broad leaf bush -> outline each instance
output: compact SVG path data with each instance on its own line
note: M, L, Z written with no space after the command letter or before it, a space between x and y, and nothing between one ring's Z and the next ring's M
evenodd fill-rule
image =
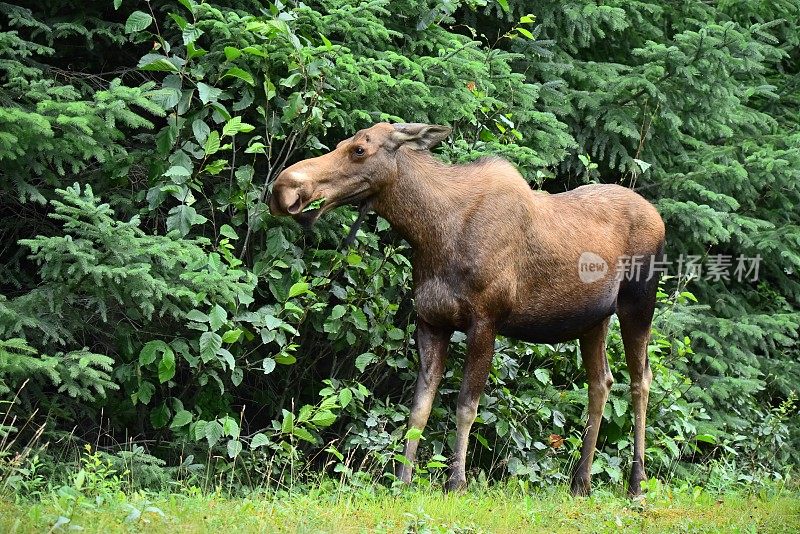
M415 347L410 248L379 216L368 216L351 248L343 244L357 212L341 207L310 229L270 215L266 204L272 181L291 162L325 152L356 131L381 120L449 124L454 132L437 157L455 163L495 154L512 160L532 186L554 193L589 182L623 183L654 201L668 223L668 254L762 256L759 281L692 279L673 271L663 280L649 354L654 374L648 424L649 473L660 478L685 478L720 486L789 477L797 456L798 311L800 164L799 112L797 2L662 5L657 3L368 1L254 2L131 2L88 1L81 11L57 0L32 8L1 4L0 128L0 391L4 420L0 432L8 450L77 427L76 441L94 437L108 458L85 455L96 467L130 474L141 485L165 485L165 479L210 480L233 488L289 484L326 473L359 485L378 480L390 485L401 452L418 360ZM522 485L562 483L578 456L588 394L577 344L533 345L500 338L471 441L471 468L490 480L513 475ZM632 435L627 376L618 325L613 322L607 346L615 382L605 413L594 474L617 484L631 464ZM462 372L464 335L455 333L446 374L421 449L419 482L439 481L454 438L454 407ZM18 474L29 453L0 466L18 488L39 479Z

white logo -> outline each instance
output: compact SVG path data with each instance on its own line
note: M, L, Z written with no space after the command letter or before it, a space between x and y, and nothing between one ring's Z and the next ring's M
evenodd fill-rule
M605 277L608 271L608 265L606 261L596 253L590 252L583 252L578 259L578 273L580 280L584 283L591 283L600 280Z

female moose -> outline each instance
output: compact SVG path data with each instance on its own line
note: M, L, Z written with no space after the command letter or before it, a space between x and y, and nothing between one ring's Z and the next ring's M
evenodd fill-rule
M639 276L620 278L613 267L626 258L636 258L646 266L662 255L665 227L656 209L638 194L618 185L587 185L565 193L550 195L533 191L510 163L498 158L483 159L467 165L446 165L433 158L429 150L448 136L451 129L436 125L379 123L343 141L329 154L298 162L282 172L274 184L270 204L270 212L312 222L327 211L343 204L363 204L384 217L412 245L414 289L420 368L408 427L424 429L443 373L448 342L455 329L467 333L467 351L463 382L458 399L455 449L447 487L454 490L466 486L465 470L468 438L491 365L496 334L530 342L549 343L578 339L589 385L588 418L580 458L572 478L572 493L579 495L589 494L592 462L603 411L613 380L606 358L605 343L610 315L618 314L629 373L634 414L634 457L628 492L639 495L644 478L645 421L651 375L647 349L658 281L643 269ZM405 457L413 464L419 440L409 440L405 447ZM412 467L402 465L398 478L410 483ZM322 208L303 212L309 204L323 198ZM583 271L587 257L591 262L588 271Z

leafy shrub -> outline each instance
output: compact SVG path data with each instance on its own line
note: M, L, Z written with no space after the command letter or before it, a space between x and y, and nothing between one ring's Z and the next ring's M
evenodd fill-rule
M665 478L703 473L720 488L746 471L783 479L797 460L798 426L792 399L800 373L797 354L798 201L797 46L795 3L654 4L369 1L324 0L301 3L235 1L223 4L185 0L167 3L88 2L79 14L54 1L30 10L3 4L0 60L0 160L5 164L0 179L0 390L7 413L0 436L29 444L43 423L49 436L77 426L83 439L97 435L113 471L143 485L163 485L168 478L237 489L260 484L285 484L331 472L353 484L392 480L391 467L399 460L416 369L409 248L380 217L368 216L353 247L343 251L342 241L357 214L344 207L310 230L269 215L266 202L271 183L286 164L324 151L358 129L380 120L448 123L455 132L440 154L446 161L466 161L491 153L511 159L533 186L556 192L589 181L623 183L654 199L669 225L668 257L689 253L762 255L761 280L737 284L675 276L665 279L649 354L654 373L648 432L649 473ZM580 446L587 392L576 343L533 346L500 338L475 430L472 469L488 479L512 475L522 485L563 482ZM629 465L632 447L627 377L617 323L607 341L611 369L617 380L607 405L595 471L604 480L619 482ZM456 333L446 375L421 448L420 482L437 483L454 435L453 409L466 346ZM7 461L4 480L39 487L32 459ZM30 429L15 421L36 420Z

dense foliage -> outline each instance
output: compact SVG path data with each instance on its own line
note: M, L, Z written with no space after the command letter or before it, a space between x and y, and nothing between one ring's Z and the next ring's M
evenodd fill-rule
M388 481L402 443L418 357L414 349L409 247L378 217L370 215L352 248L341 246L356 212L342 207L311 230L269 215L265 202L271 183L286 164L321 152L360 128L382 120L449 124L454 134L439 156L453 162L495 153L513 161L532 185L555 193L588 182L622 183L655 202L667 224L669 269L662 286L650 355L655 374L648 432L649 474L695 478L709 484L786 477L800 458L800 425L795 392L800 381L800 209L800 2L544 2L395 0L219 1L49 0L31 8L0 3L0 311L1 481L24 485L33 449L50 440L49 457L63 461L64 443L90 441L144 476L220 477L234 485L256 485L324 472L356 480L370 475ZM564 480L579 448L587 394L576 343L531 346L501 339L473 435L472 468L492 479L510 474L534 483ZM616 382L607 408L595 472L618 483L629 464L632 446L627 379L618 328L613 326L608 352ZM456 334L445 380L425 436L421 474L439 476L454 435L455 394L460 380L463 335ZM725 277L708 270L692 277L677 260L691 255L707 269L725 267ZM759 256L758 271L741 276L742 261Z

